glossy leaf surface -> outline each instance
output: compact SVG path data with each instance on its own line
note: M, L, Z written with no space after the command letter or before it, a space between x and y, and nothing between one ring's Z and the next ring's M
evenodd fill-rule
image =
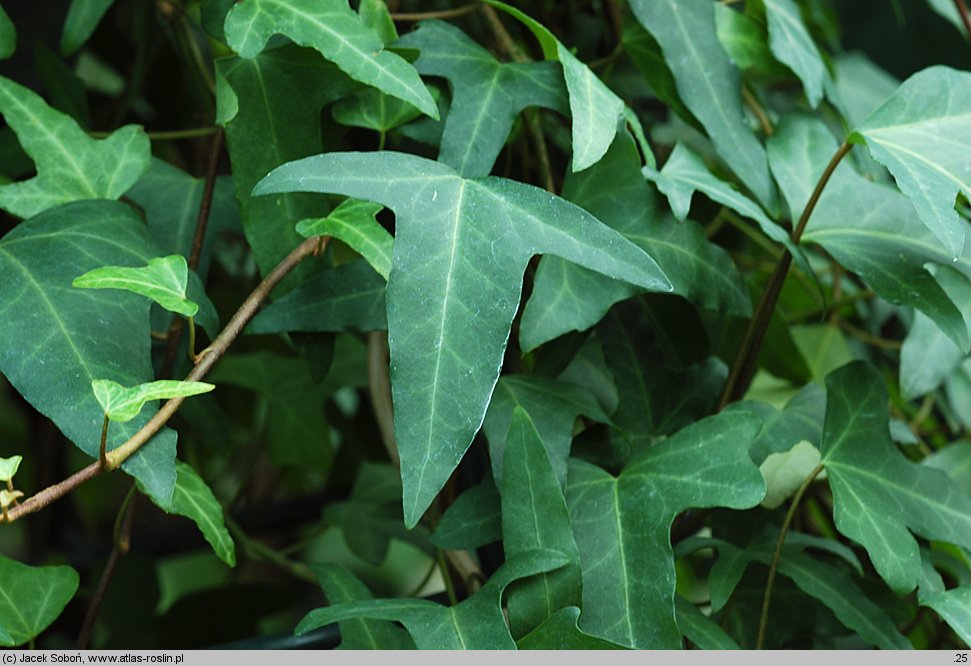
M255 194L295 191L330 192L372 199L394 210L397 219L393 266L388 285L388 318L396 433L401 459L406 524L413 527L457 465L482 422L499 373L503 351L519 301L523 272L532 254L552 253L602 273L655 291L668 291L671 286L654 260L580 208L536 188L499 178L463 179L447 166L401 153L385 152L369 154L333 153L290 163L273 171L255 190Z
M105 266L89 271L73 280L72 286L80 288L101 289L119 289L129 291L150 298L167 310L189 317L195 316L199 309L199 305L186 297L188 274L188 268L185 258L180 255L152 258L145 267Z
M125 422L135 418L147 402L173 398L197 395L211 391L216 387L209 383L168 380L160 380L131 387L126 387L110 380L97 379L92 381L92 390L107 417L114 421Z

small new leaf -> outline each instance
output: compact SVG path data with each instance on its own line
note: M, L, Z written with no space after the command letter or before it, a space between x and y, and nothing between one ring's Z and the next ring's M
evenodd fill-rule
M133 292L150 298L167 310L188 317L194 317L199 309L199 305L186 297L188 270L186 260L180 254L170 256L151 259L146 267L137 267L106 266L89 271L74 280L72 286L82 288L107 289L120 289Z
M149 401L192 396L208 392L214 389L214 385L210 383L169 380L161 380L142 384L129 388L110 380L99 379L92 381L92 389L105 414L110 420L122 422L132 420Z
M6 490L0 490L0 508L4 509L4 510L11 506L17 499L24 496L24 493L20 491L11 491L4 489Z
M16 455L9 458L0 458L0 482L11 482L16 473L22 460L22 456Z
M386 280L390 275L394 237L378 223L374 216L383 209L382 205L356 199L347 199L324 218L306 219L299 222L296 226L297 232L306 238L317 236L331 236L340 240L357 252Z

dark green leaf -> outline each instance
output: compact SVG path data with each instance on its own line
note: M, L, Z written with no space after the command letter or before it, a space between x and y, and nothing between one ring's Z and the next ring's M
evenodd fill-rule
M224 523L223 509L206 483L190 465L177 461L176 466L177 478L170 507L165 508L167 512L187 517L195 523L217 556L231 568L236 565L235 545Z
M385 151L376 154L331 153L291 163L272 171L253 192L259 195L292 190L329 192L377 200L397 213L393 266L388 285L388 317L397 443L401 454L406 523L413 527L458 464L482 422L501 365L503 351L520 298L523 273L532 254L554 254L597 271L657 291L669 291L671 286L652 258L581 209L546 192L518 182L498 178L464 179L445 165L405 154Z
M549 616L543 623L531 632L517 641L517 649L524 650L610 650L624 649L623 647L583 632L579 627L578 622L581 610L577 607L566 607Z
M58 207L22 223L0 241L0 273L14 277L0 282L0 371L33 406L52 420L86 454L97 458L104 413L90 388L92 379L111 379L127 386L154 380L150 359L149 301L133 294L111 291L74 289L69 286L74 277L104 264L144 263L158 254L139 218L126 204L95 200ZM147 492L165 507L169 503L176 476L174 467L176 432L165 429L121 466L141 482ZM155 410L146 410L132 422L114 424L108 432L108 450L122 444L150 418Z
M66 17L61 38L60 47L62 54L66 56L71 55L81 47L91 36L104 15L113 4L115 0L72 0Z
M680 628L685 637L699 649L706 650L736 650L741 648L712 618L703 614L699 609L689 602L679 596L675 600L677 621Z
M1 6L0 8L0 59L5 59L10 57L15 52L17 44L17 36L16 29L6 12Z
M971 587L965 586L950 590L926 599L921 603L936 611L954 630L967 646L971 648Z
M384 133L421 116L421 112L412 105L374 89L368 89L355 95L340 100L333 105L332 112L335 121L345 126L365 128Z
M10 646L18 646L27 643L39 635L59 616L78 588L79 576L75 570L66 566L31 567L0 555L0 626L8 637L0 636L0 641Z
M477 485L463 492L448 508L430 538L432 544L442 549L475 549L502 539L502 525L500 497L491 474Z

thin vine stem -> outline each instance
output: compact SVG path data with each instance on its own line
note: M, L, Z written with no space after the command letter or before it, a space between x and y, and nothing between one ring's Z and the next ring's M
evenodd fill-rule
M804 481L793 498L779 534L770 566L764 594L758 630L757 640L755 650L761 650L764 646L765 634L774 583L786 536L801 500L803 496L817 476L823 471L824 467L820 462Z
M762 294L747 328L718 406L718 411L743 395L757 367L757 361L771 316L775 310L787 275L792 263L793 257L787 250L780 259ZM821 175L808 202L791 234L792 242L798 246L810 218L824 190L836 168L852 148L852 144L844 141L835 153Z
M147 131L145 133L150 140L164 141L196 138L215 134L222 129L219 127L203 127L201 128L193 128L181 130ZM109 137L112 132L106 131L91 131L86 134L92 138L101 139Z
M414 22L432 19L443 19L456 18L474 12L482 7L482 3L474 2L457 8L446 10L424 12L406 13L390 13L392 20L404 22Z
M107 453L107 468L103 468L100 461L96 461L64 480L40 491L9 511L4 522L10 523L24 516L41 510L103 472L115 469L148 442L168 421L178 410L185 398L169 399L156 414L138 431L120 446ZM223 356L259 309L277 284L305 258L313 253L318 244L318 238L309 238L299 245L272 270L244 301L226 326L212 343L198 355L196 365L186 377L187 381L200 381Z

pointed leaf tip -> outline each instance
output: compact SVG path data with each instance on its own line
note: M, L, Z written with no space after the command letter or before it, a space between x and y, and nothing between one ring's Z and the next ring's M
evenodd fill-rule
M188 267L185 258L180 255L172 255L166 257L152 258L145 267L106 266L94 269L74 279L72 286L79 288L108 289L119 289L133 292L151 299L167 310L188 317L194 317L199 309L199 305L185 296L188 282Z
M142 384L129 388L110 380L99 379L92 381L92 389L105 414L110 420L122 422L132 420L148 401L192 396L208 392L216 387L212 384L201 382L162 380Z

